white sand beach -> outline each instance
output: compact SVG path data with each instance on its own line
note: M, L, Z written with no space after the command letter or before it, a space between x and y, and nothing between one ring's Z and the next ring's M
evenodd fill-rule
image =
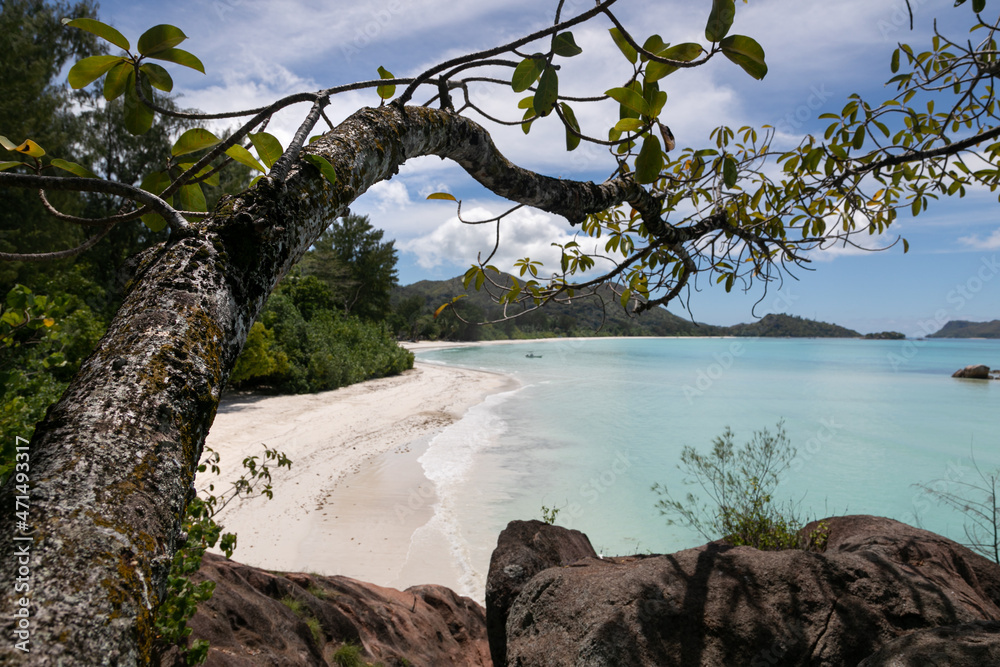
M459 573L453 571L446 545L422 547L419 553L410 553L411 535L431 518L435 492L416 461L427 441L489 395L517 388L516 380L503 375L416 362L414 369L398 376L374 380L320 394L288 396L234 396L223 399L206 443L220 454L222 475L201 474L196 482L199 490L214 482L216 494L241 474L243 457L264 452L262 444L283 451L293 462L291 469L272 469L273 500L260 496L231 503L218 516L226 531L237 532L238 544L234 560L272 570L339 574L400 589L419 583L437 583L456 587ZM456 344L408 344L412 348L450 347Z

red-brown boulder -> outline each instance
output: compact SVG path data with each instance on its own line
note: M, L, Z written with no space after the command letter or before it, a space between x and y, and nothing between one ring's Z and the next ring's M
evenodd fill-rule
M990 367L985 365L969 365L953 373L952 377L956 378L977 379L990 379Z
M440 665L491 666L485 627L485 611L479 604L442 586L430 585L414 586L402 592L338 576L272 573L208 554L195 578L217 582L213 598L201 604L189 624L193 629L192 637L207 639L211 645L206 665L210 667L333 665L332 654L347 642L360 646L366 663L381 663L386 666L436 667ZM183 664L172 651L164 657L163 664ZM282 599L297 607L297 613Z
M732 547L717 542L669 555L589 559L541 571L523 586L509 608L504 635L505 665L521 667L604 666L764 667L770 665L824 667L855 666L893 641L916 631L1000 619L1000 567L949 539L888 519L864 515L825 519L830 531L824 551L760 551L747 547ZM557 543L566 530L545 526L541 539ZM802 529L808 535L815 525ZM979 629L989 633L992 624Z

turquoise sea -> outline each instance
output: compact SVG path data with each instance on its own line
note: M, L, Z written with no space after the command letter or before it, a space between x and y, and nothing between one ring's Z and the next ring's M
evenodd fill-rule
M940 506L913 485L921 482L954 493L977 478L972 458L986 471L1000 465L1000 381L953 380L951 372L975 362L1000 367L1000 341L968 340L871 341L827 339L585 339L441 349L417 354L420 361L495 371L516 376L521 388L491 397L433 439L419 461L438 492L433 522L448 536L453 557L462 569L462 592L480 597L487 565L498 534L511 519L541 519L542 506L559 508L557 523L584 531L600 553L615 554L674 551L703 543L705 539L685 529L667 526L655 506L658 497L649 487L658 482L683 494L688 490L677 467L682 446L692 445L705 451L727 425L735 432L738 445L781 420L798 453L776 492L777 500L795 502L809 519L852 512L888 516L962 540L962 516Z

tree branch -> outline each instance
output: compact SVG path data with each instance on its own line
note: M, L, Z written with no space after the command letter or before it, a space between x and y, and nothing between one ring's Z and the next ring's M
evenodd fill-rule
M0 171L0 186L23 188L88 192L96 192L117 195L141 202L161 215L176 233L188 228L188 223L177 211L161 198L144 190L125 184L101 179L74 177L55 177L30 174L14 174Z

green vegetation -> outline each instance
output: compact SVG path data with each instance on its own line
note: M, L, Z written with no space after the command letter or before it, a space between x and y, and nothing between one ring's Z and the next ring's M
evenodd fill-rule
M392 298L394 314L391 323L396 334L410 339L483 340L577 336L685 336L718 335L719 327L695 323L674 315L663 308L656 308L637 317L630 316L616 305L617 298L608 286L598 290L598 296L583 297L568 303L550 303L544 307L504 321L504 307L496 303L486 290L479 291L466 289L460 276L446 281L422 281L393 290ZM503 285L509 284L513 277L506 274L492 274L494 280ZM466 295L435 317L435 309L461 295ZM507 315L524 312L524 305L507 307ZM499 321L495 324L477 325L486 321Z
M348 642L338 648L332 656L333 663L339 667L367 667L367 663L362 659L362 648L355 644Z
M230 385L235 388L300 393L334 389L367 379L399 373L412 367L413 355L398 346L384 323L364 321L355 316L345 314L336 306L331 289L316 276L304 276L296 269L275 289L249 334L247 342L230 378Z
M599 288L596 295L577 299L569 303L550 303L540 310L531 311L513 318L504 319L505 311L487 292L466 289L460 276L446 281L422 281L393 290L394 312L390 322L395 333L400 337L472 341L484 340L578 336L702 336L860 338L862 334L840 326L782 314L768 314L757 322L726 327L695 322L676 316L660 306L633 317L620 308L614 290L608 285ZM506 287L513 280L513 276L492 273L493 280ZM525 311L525 305L509 305L506 310L507 316ZM445 303L451 304L435 318L434 312ZM478 322L496 322L479 326Z
M827 529L823 524L804 541L798 533L805 523L796 516L795 508L789 505L778 505L772 497L782 473L788 469L796 453L779 421L774 436L766 429L755 432L751 440L738 449L734 445L734 434L728 427L714 442L711 452L702 455L694 447L686 446L682 449L680 469L685 473L685 485L698 484L710 497L713 506L704 505L692 492L677 500L664 485L654 484L652 490L662 498L655 504L667 519L667 525L680 525L693 528L709 541L720 539L734 546L749 546L763 550L777 550L801 548L821 549L825 545Z
M959 321L950 321L943 326L940 330L927 336L929 338L1000 338L1000 320L995 320L988 322L974 322L957 320Z
M724 335L744 337L782 337L833 338L858 338L862 336L856 331L833 324L805 319L797 316L791 316L783 314L768 314L756 322L748 324L741 324L724 328Z
M157 651L161 652L172 646L179 647L187 665L203 664L208 657L209 641L195 638L188 646L188 638L193 630L186 624L195 614L199 603L211 598L216 584L209 580L196 583L189 578L199 570L206 550L217 545L229 559L236 548L237 538L235 534L222 532L222 527L215 521L215 517L232 499L259 494L272 498L270 465L291 468L291 462L282 452L265 447L264 454L248 456L241 462L245 471L225 492L215 495L215 484L209 484L206 495L192 497L188 502L182 528L186 538L175 554L167 580L166 595L156 611L155 623ZM220 473L218 453L207 447L198 470L199 474L209 471L216 475Z
M382 321L390 316L390 294L397 283L396 265L398 258L393 241L382 241L383 231L374 228L367 216L350 214L333 223L320 237L299 264L302 276L316 276L330 289L332 301L346 314L354 315L366 321Z
M294 614L302 619L310 630L312 637L317 646L322 647L324 639L321 625L319 621L302 602L290 596L286 596L279 601L290 609Z
M551 508L543 505L541 508L542 519L544 523L551 525L555 524L561 508L553 507Z
M864 338L870 340L903 340L906 336L902 332L888 331L881 332L865 334Z

